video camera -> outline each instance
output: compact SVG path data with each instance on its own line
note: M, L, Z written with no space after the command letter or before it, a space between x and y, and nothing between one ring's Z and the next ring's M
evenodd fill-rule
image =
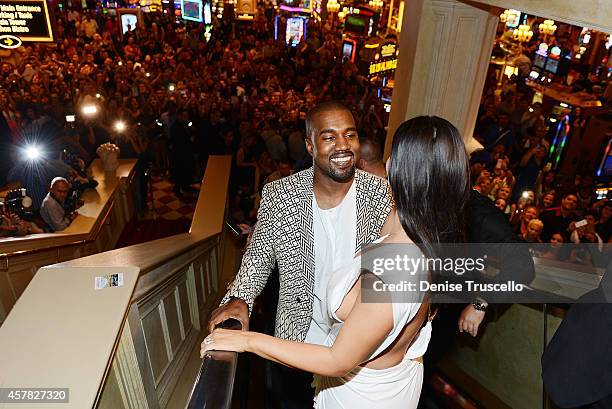
M26 195L26 188L20 188L9 191L6 196L4 202L6 209L18 215L20 219L28 221L32 221L34 219L34 215L32 205L32 199Z
M71 189L71 190L66 199L64 203L63 207L67 215L74 213L79 207L83 206L84 202L80 199L81 193L78 189Z

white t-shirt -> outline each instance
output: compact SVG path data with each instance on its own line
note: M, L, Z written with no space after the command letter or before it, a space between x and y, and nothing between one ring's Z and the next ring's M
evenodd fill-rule
M315 278L312 320L304 342L323 345L325 341L333 323L327 310L327 286L329 278L334 271L353 260L355 254L356 240L356 191L354 182L340 204L332 209L319 209L314 193L312 203L313 217L315 264Z

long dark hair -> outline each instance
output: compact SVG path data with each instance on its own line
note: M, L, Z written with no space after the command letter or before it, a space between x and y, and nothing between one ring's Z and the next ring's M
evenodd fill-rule
M435 257L437 243L463 242L465 238L465 208L470 195L468 154L459 131L447 120L433 116L420 116L409 120L400 125L394 136L388 170L390 186L394 197L400 222L405 232L421 249L427 257Z

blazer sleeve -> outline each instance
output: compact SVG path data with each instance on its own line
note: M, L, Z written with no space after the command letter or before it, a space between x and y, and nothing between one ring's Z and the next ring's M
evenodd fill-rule
M235 278L229 287L228 291L221 302L221 305L225 304L231 297L239 298L245 301L249 308L249 313L252 312L253 304L255 299L262 291L275 264L276 260L274 248L275 227L276 215L272 203L273 201L270 196L270 184L263 187L260 206L258 210L257 222L254 229L251 240L243 256L240 268Z

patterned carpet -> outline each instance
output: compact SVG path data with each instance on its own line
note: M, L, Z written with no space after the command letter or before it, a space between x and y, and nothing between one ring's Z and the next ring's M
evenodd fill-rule
M194 212L197 199L197 194L186 194L183 199L177 198L173 191L173 184L164 179L154 177L152 181L154 203L155 217L170 220L186 219L191 220ZM193 185L193 187L199 189L199 185ZM149 198L148 205L151 203Z
M160 177L153 177L152 184L154 211L151 207L151 197L147 197L147 210L141 215L133 219L125 228L115 248L118 248L153 240L182 233L189 231L196 205L198 192L186 194L182 199L177 198L173 191L173 184ZM199 189L199 185L191 185L195 189Z

